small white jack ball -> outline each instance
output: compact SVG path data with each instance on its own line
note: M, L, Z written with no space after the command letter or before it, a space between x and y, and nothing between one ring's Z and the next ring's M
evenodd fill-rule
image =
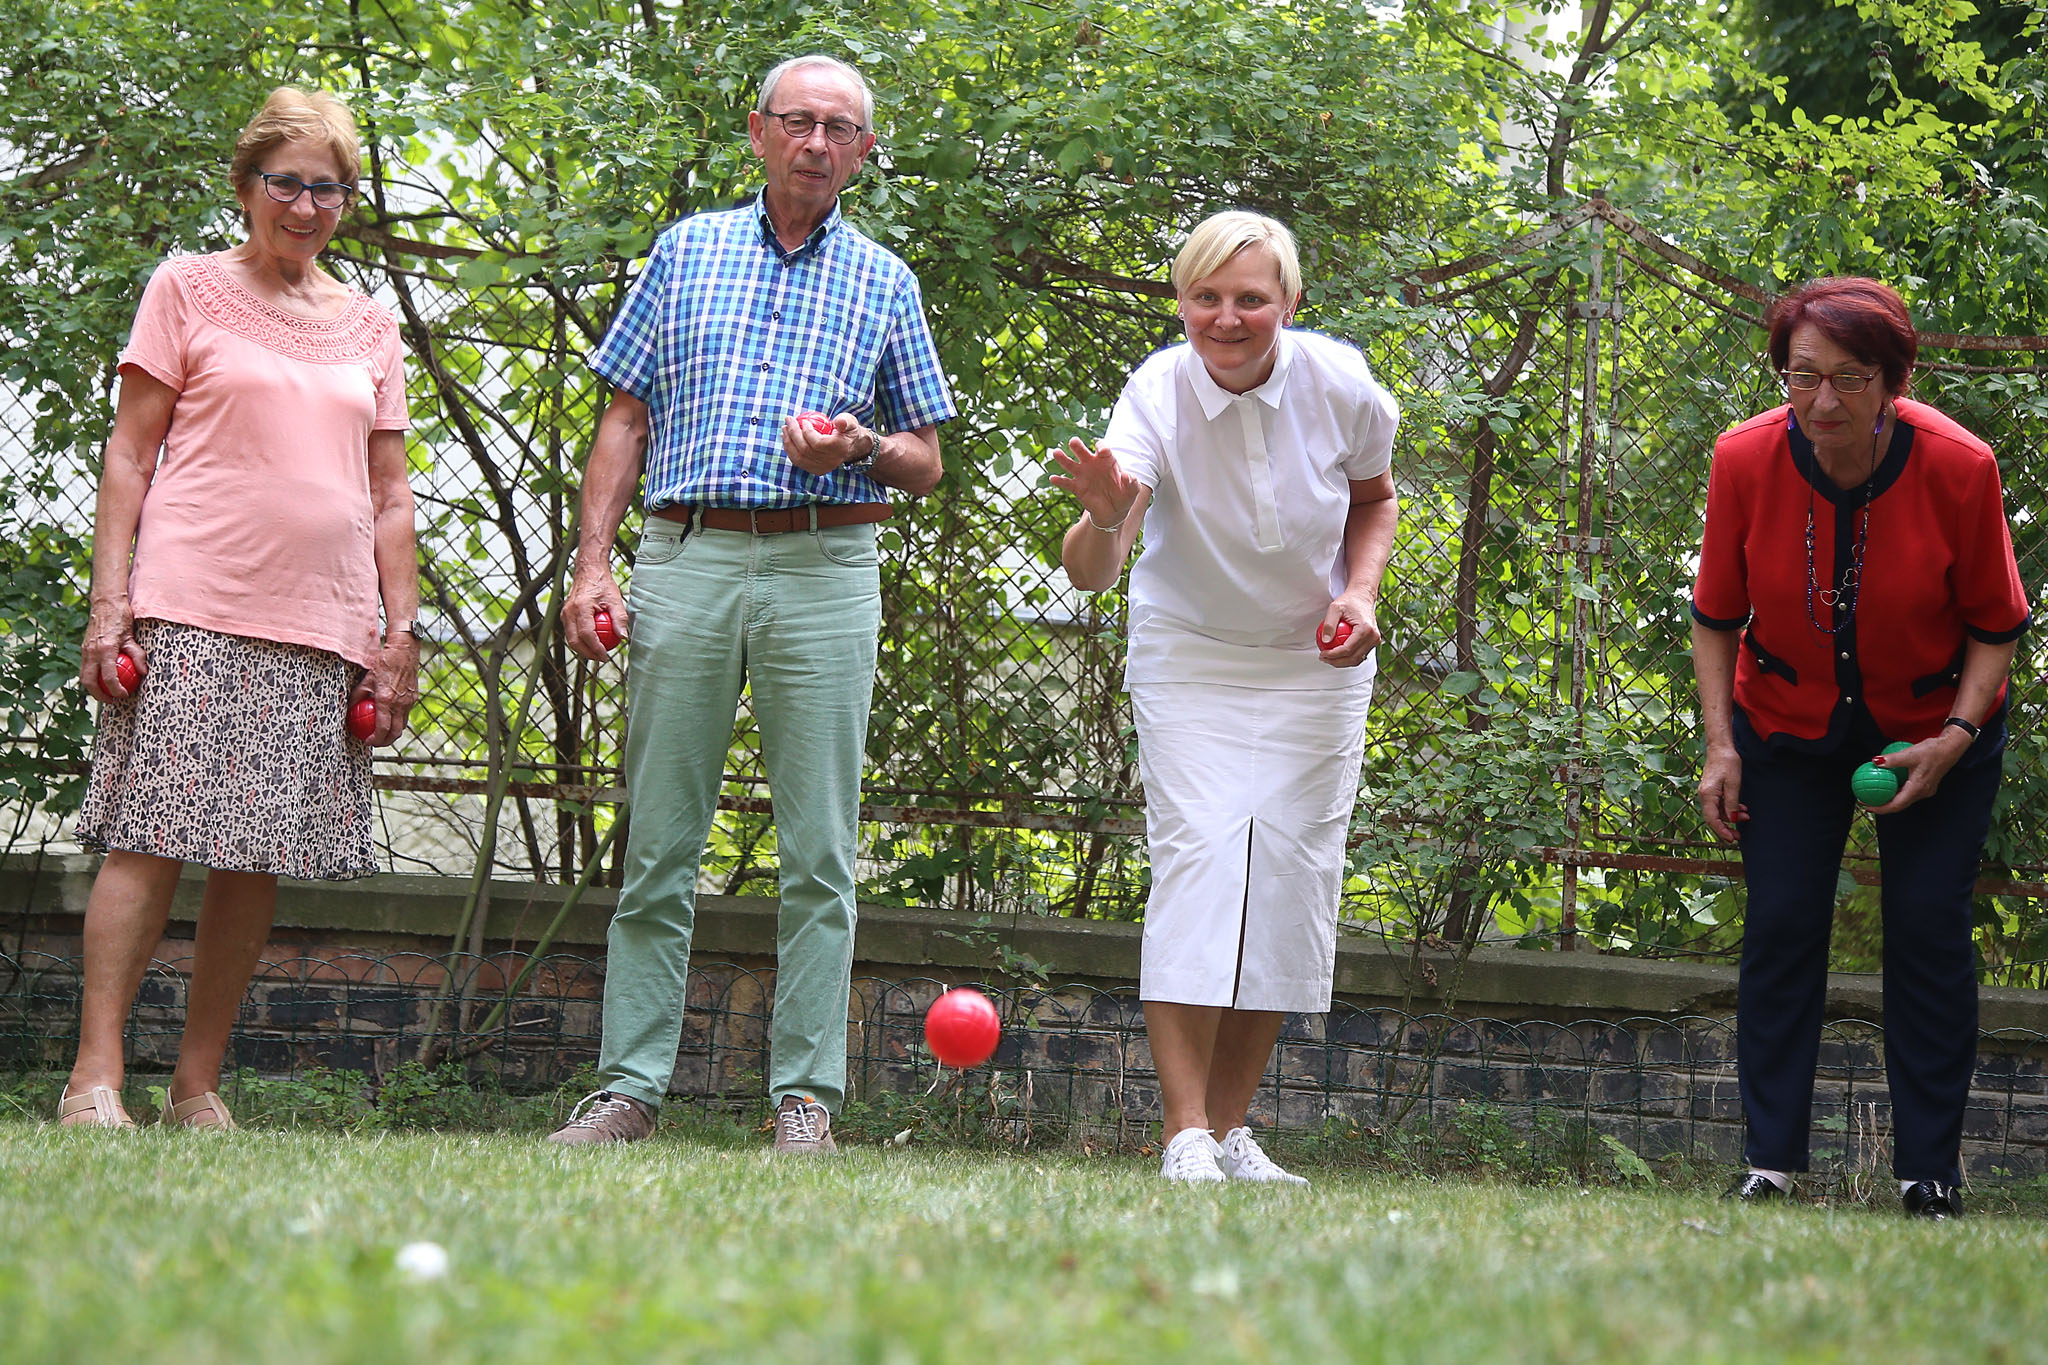
M394 1265L399 1272L414 1281L429 1281L445 1277L449 1267L449 1258L445 1249L437 1243L429 1241L416 1241L402 1246L395 1254Z

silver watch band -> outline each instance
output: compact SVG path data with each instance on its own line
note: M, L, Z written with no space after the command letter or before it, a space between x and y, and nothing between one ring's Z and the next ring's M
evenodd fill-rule
M870 467L880 452L882 444L882 435L877 431L870 429L869 434L871 439L869 448L864 454L844 463L841 467L858 469Z

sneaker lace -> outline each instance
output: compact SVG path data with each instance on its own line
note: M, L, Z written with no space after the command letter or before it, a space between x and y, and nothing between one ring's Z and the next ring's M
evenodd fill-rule
M1167 1166L1166 1173L1169 1177L1178 1178L1214 1165L1213 1154L1206 1145L1197 1138L1170 1145L1167 1155Z
M601 1089L584 1097L573 1109L566 1127L596 1129L605 1127L608 1120L629 1110L633 1101Z
M778 1115L778 1121L782 1126L785 1141L815 1143L821 1140L821 1135L818 1117L823 1111L822 1106L814 1104L801 1104L782 1110Z
M1230 1154L1239 1173L1249 1178L1264 1178L1287 1174L1266 1155L1249 1132L1241 1132L1233 1138Z

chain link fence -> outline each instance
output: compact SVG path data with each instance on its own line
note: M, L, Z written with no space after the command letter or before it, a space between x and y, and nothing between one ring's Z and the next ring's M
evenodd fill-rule
M1405 409L1396 463L1404 514L1384 609L1387 634L1345 912L1354 926L1655 953L1725 955L1740 929L1733 866L1707 842L1690 797L1698 750L1685 613L1713 437L1779 398L1761 356L1761 291L1702 265L1596 200L1498 254L1443 266L1407 282L1405 309L1303 320L1357 340ZM958 909L1136 918L1146 895L1141 800L1121 679L1122 598L1074 594L1056 563L1072 506L1043 486L1044 454L1017 413L1055 411L1093 431L1137 360L1178 335L1164 288L1067 262L1038 262L1011 284L1004 332L981 339L990 375L1042 374L1035 392L970 371L953 374L964 416L941 433L955 477L884 526L884 627L866 787L864 895ZM336 239L339 266L399 314L408 341L427 650L414 730L377 759L382 852L393 870L573 881L597 858L600 881L618 875L623 666L578 660L554 627L571 547L578 468L602 398L581 365L617 298L617 279L463 281L463 252L359 227ZM2048 584L2040 526L2048 426L2041 339L1929 336L1918 388L2000 451L2024 581ZM38 443L40 393L0 390L0 461L10 535L35 541L52 588L49 628L9 640L6 667L64 674L76 667L71 613L83 590L95 473L87 457ZM2048 934L2030 899L2048 893L2047 773L2036 741L2040 648L2025 638L2017 665L2006 802L1986 872L1982 938L1989 980L2039 985ZM753 725L742 708L705 875L709 890L766 891L775 873L772 813ZM12 844L65 849L87 725L74 699L39 717L14 717L10 744L39 751L50 785L9 795ZM1866 887L1876 864L1859 840L1849 865ZM946 297L927 279L936 327L947 328Z

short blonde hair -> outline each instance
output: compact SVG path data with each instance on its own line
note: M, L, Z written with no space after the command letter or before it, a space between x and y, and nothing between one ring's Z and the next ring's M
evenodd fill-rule
M1191 233L1176 256L1171 271L1171 281L1177 292L1184 293L1196 282L1216 272L1240 251L1252 245L1264 245L1275 257L1283 293L1289 305L1300 300L1303 284L1295 238L1287 227L1276 219L1248 211L1233 210L1217 213L1202 221Z
M321 143L336 157L341 173L341 182L353 187L361 176L361 143L353 115L342 100L324 91L307 91L287 85L274 89L236 139L230 170L231 180L237 191L248 188L263 171L262 163L287 142L303 138Z

